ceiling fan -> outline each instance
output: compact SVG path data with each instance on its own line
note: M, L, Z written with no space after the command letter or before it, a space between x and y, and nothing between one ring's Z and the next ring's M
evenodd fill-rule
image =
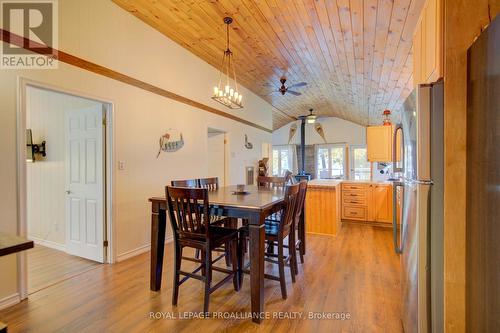
M301 82L297 83L287 86L285 84L287 80L286 77L281 77L280 80L281 85L279 88L275 86L272 87L276 88L278 88L267 95L269 95L275 93L281 93L281 95L285 95L287 93L297 96L301 95L301 93L290 89L292 88L296 88L305 86L308 84L305 82Z
M316 120L323 118L313 114L313 110L314 111L311 107L309 110L309 114L307 115L298 116L298 119L303 120L304 120L308 123L312 123L311 124L316 122Z

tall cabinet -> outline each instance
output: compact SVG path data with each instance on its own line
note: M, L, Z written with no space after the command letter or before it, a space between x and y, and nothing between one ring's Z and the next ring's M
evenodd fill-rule
M414 86L421 84L434 82L443 76L443 0L427 0L425 4L418 23L416 29L413 41L413 76Z

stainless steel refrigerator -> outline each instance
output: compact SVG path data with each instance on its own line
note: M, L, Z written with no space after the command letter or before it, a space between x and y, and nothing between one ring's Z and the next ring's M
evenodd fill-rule
M401 111L401 123L396 126L394 138L394 152L396 152L396 135L401 135L401 161L393 161L395 170L399 175L399 181L394 183L394 207L393 222L395 251L400 254L401 268L401 319L405 333L442 332L443 328L443 159L443 82L433 84L419 85L406 100ZM396 187L403 187L402 213L400 226L397 221Z

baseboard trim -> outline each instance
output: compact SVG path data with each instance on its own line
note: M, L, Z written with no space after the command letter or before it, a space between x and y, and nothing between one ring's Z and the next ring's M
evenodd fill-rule
M61 251L66 252L66 246L62 244L47 240L31 236L28 236L28 239L33 240L35 244L43 246L57 250Z
M19 293L15 293L2 299L0 299L0 310L1 310L14 305L20 303L21 300L20 295Z
M151 248L151 244L147 244L134 249L117 255L116 262L121 262L141 254L148 252ZM165 244L169 243L173 241L173 237L171 236L166 238L165 243Z

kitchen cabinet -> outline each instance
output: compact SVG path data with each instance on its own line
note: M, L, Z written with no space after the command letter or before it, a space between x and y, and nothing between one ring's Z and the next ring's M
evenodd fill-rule
M368 126L366 130L367 152L367 157L368 161L373 162L388 162L392 161L393 147L393 140L394 126ZM397 151L397 161L401 160L400 159L400 141L400 131L398 131L396 153Z
M335 180L319 180L315 179L308 182L308 186L305 205L305 225L307 234L308 233L332 235L336 235L341 226L340 209L341 205L340 201L341 181Z
M378 185L373 185L372 190L371 213L371 217L372 221L379 222L388 223L392 223L392 216L393 214L392 209L393 205L392 200L392 185L384 184L376 184Z
M427 0L424 5L419 21L416 28L413 40L413 75L414 85L434 82L443 76L443 22L442 18L443 14L443 0Z
M342 212L341 216L343 220L347 220L367 222L392 223L393 210L392 193L392 184L371 183L349 182L342 182Z

